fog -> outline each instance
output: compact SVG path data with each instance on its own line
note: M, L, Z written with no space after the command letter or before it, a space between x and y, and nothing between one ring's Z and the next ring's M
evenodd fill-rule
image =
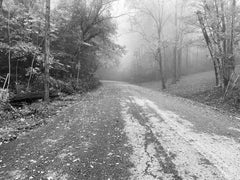
M201 30L198 26L197 21L197 16L195 12L196 2L194 5L193 1L185 0L170 0L172 1L156 0L150 1L144 0L140 1L136 0L130 1L120 0L115 5L112 12L115 15L124 14L115 20L118 26L118 33L116 40L118 43L126 47L126 53L120 60L118 66L105 69L106 68L100 68L98 74L100 78L105 79L131 81L148 81L160 79L159 64L154 58L153 54L158 44L157 29L153 16L160 19L157 20L163 21L161 33L161 48L164 49L162 54L163 58L163 69L166 79L171 79L174 73L174 69L173 65L174 59L174 47L177 46L177 54L178 72L179 77L189 74L212 70L213 68L209 53L204 41ZM177 12L177 27L176 24L176 10ZM147 11L151 13L150 15Z
M109 67L100 66L97 75L100 79L115 80L134 82L154 81L161 79L161 74L158 60L156 60L156 52L158 48L161 48L162 53L161 54L162 58L163 74L167 80L171 80L175 75L178 80L183 76L195 73L213 70L213 64L200 27L196 13L199 7L199 3L202 0L149 0L117 0L113 5L111 13L118 28L118 31L115 37L113 37L117 44L125 47L126 53L118 60L118 64ZM161 25L160 40L158 37L158 29L156 21L159 21ZM52 7L56 7L56 6L60 0L52 0Z

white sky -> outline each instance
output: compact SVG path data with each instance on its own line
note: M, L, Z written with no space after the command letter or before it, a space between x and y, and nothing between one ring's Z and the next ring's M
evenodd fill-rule
M126 14L127 15L122 16L116 19L116 21L118 25L118 30L117 43L119 43L121 45L126 46L127 54L122 58L121 63L120 69L125 69L131 62L132 57L133 59L133 54L134 50L138 47L135 46L141 46L141 44L139 44L140 40L138 35L130 32L131 24L130 26L129 18L128 13L129 15L129 10L126 6L126 0L120 0L114 4L113 10L112 12L113 16L117 16L122 14Z

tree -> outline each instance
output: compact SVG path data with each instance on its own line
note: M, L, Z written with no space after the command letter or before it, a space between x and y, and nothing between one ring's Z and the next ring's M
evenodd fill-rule
M173 61L173 72L174 70L173 79L173 83L176 84L178 77L178 62L177 64L178 58L177 54L178 50L178 41L179 37L178 30L178 7L177 7L178 5L177 0L176 0L175 5L175 14L174 23L176 31L175 32L175 43L173 55L174 56Z
M3 0L0 0L0 13L2 13L2 8Z
M8 8L3 10L3 13L1 17L0 26L0 34L1 39L0 46L0 60L1 64L0 69L0 75L4 76L11 71L11 88L18 84L17 83L21 81L25 78L25 74L29 74L25 70L30 68L29 67L31 63L32 57L36 56L36 60L41 54L41 46L37 43L37 39L41 40L43 36L40 37L39 35L41 32L41 27L36 28L35 24L39 23L38 19L39 15L37 15L38 11L31 11L26 7L19 1L14 1L8 0L5 4ZM9 55L11 62L11 67L12 68L8 69L8 62L5 60L9 59ZM9 35L7 34L11 34L11 41L9 41ZM36 65L36 62L33 64ZM9 50L11 51L9 54Z
M183 48L185 47L184 42L184 38L186 34L188 34L186 27L183 26L185 26L184 17L183 19L184 13L184 11L188 5L188 0L184 0L178 1L180 0L176 0L175 3L175 13L174 20L175 32L175 36L173 52L173 71L174 69L173 77L173 81L174 85L178 80L179 82L182 73L181 68L182 64L182 60Z
M133 9L137 10L138 14L136 16L132 17L132 23L136 28L132 30L137 33L150 45L150 49L154 55L155 59L158 63L159 67L159 71L162 85L162 89L166 89L166 82L164 72L164 68L163 63L164 65L163 53L164 49L163 45L165 41L163 38L164 29L164 25L165 25L169 17L169 16L165 14L165 8L164 10L165 1L163 0L155 0L150 2L146 1L137 2L133 2L134 4L132 5ZM153 24L154 30L153 34L149 34L146 30L141 23L143 19L138 19L139 14L144 16L150 20Z
M235 37L236 27L235 29L236 9L236 0L231 0L231 2L223 0L215 0L213 1L201 1L202 6L202 10L198 10L197 14L204 38L212 58L214 65L216 80L217 85L220 85L224 90L228 86L231 76L234 71L235 67L234 50L234 45L236 41Z
M199 23L205 40L207 46L213 62L215 74L216 84L216 86L219 86L220 82L219 71L218 62L216 58L214 57L213 46L207 31L205 23L203 17L202 13L199 10L197 13Z
M45 47L44 62L44 66L45 74L44 72L45 77L44 82L44 100L47 102L49 102L49 84L50 80L49 69L50 61L49 63L50 53L50 0L46 0L46 9L45 22L46 20L45 29Z
M116 26L113 22L114 17L110 14L110 9L112 4L115 0L105 1L98 0L96 1L87 1L77 0L69 3L63 1L58 7L55 13L56 17L53 17L56 23L59 28L58 34L59 38L55 39L57 40L53 42L54 49L59 50L71 56L71 64L68 64L72 67L71 72L72 76L86 76L94 74L94 73L99 66L105 66L114 65L117 63L117 59L124 53L124 47L121 46L113 42L112 38L116 33ZM79 73L77 68L80 64L81 70Z
M73 87L76 91L84 88L91 87L87 85L95 81L94 75L98 67L104 65L108 65L116 66L118 59L124 52L124 48L113 41L118 28L112 19L116 18L111 15L110 11L112 4L115 0L92 0L88 1L82 0L72 0L67 2L62 0L58 6L50 11L50 2L47 0L34 0L30 1L20 0L4 1L3 12L0 16L0 76L5 77L11 71L11 80L10 87L11 91L18 93L26 91L30 92L41 91L45 92L44 98L48 103L49 99L48 96L50 88L60 88L59 83ZM9 29L11 33L11 41L9 41ZM11 62L11 68L9 68L8 62ZM4 83L0 78L0 84ZM46 9L46 13L43 13L44 9Z

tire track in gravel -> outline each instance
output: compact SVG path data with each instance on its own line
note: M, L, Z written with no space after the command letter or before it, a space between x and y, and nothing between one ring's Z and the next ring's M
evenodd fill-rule
M178 115L172 112L159 109L153 102L146 99L135 97L131 97L131 100L126 101L128 106L135 106L139 111L134 113L128 111L125 117L135 115L133 116L140 126L145 129L145 137L147 137L146 132L151 132L154 138L147 139L141 138L144 140L154 142L155 148L156 149L161 146L167 155L165 157L171 157L170 162L174 165L168 167L179 176L166 176L169 172L164 171L163 164L165 163L161 163L161 158L158 158L158 162L162 175L160 179L176 179L179 177L183 179L222 179L237 180L239 175L240 165L240 159L239 144L232 139L225 137L212 134L203 133L199 133L192 131L193 125L188 121L179 117ZM162 154L156 151L155 157L162 157ZM132 128L130 131L135 132L135 137L137 137L137 130ZM136 141L129 142L134 146Z
M159 142L154 135L151 129L144 122L144 118L140 115L138 111L134 105L131 101L127 100L121 102L122 108L122 117L125 122L125 131L128 137L129 143L132 147L132 152L131 161L135 166L129 170L132 174L131 179L145 180L158 179L173 179L180 180L181 178L175 168L175 165L171 161L173 154L167 154Z
M148 149L145 145L145 135L147 130L137 122L139 121L133 117L134 116L128 114L129 107L128 109L127 105L123 101L121 104L123 109L122 112L122 118L123 118L125 122L125 126L124 130L128 137L128 142L132 147L132 154L130 158L131 161L134 165L134 167L130 169L130 171L132 175L129 179L143 179L141 180L147 179L151 180L161 176L162 175L157 173L159 172L148 172L150 167L150 162L157 161L155 157L155 153L156 153L153 148L149 144L149 148L151 148L151 152L146 152L149 150ZM159 164L154 164L154 167L160 168Z

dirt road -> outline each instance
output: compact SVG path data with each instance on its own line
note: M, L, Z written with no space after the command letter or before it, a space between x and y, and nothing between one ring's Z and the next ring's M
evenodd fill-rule
M76 104L62 112L59 116L55 117L48 125L35 131L23 135L16 140L8 144L1 144L0 149L0 179L6 180L25 179L41 179L78 180L82 179L97 180L112 180L116 179L149 180L153 179L174 180L204 180L223 180L240 180L240 120L223 115L208 107L186 100L124 83L112 82L104 82L103 87L96 91L88 94Z

